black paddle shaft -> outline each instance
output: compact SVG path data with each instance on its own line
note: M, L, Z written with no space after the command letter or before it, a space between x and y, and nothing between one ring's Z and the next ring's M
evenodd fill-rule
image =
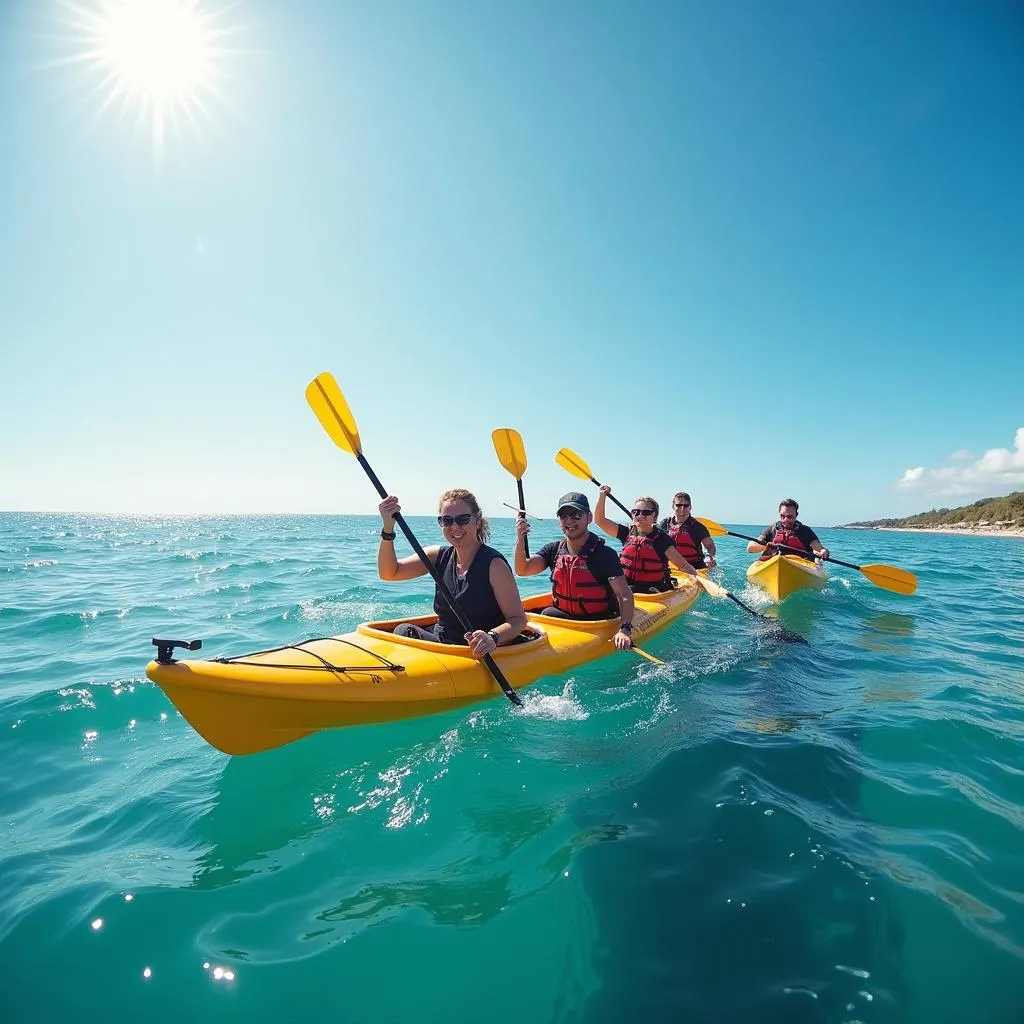
M517 482L519 505L520 511L519 518L525 519L526 515L525 510L525 503L523 487L521 478L517 478ZM528 537L524 535L523 539L524 547L524 554L526 559L530 558Z
M419 559L428 570L443 598L466 632L473 632L473 627L444 581L400 513L393 517ZM491 655L487 654L482 659L511 703L521 706L522 700L506 679ZM381 498L388 498L388 493L363 455L359 452L357 459Z
M770 547L774 547L788 551L801 556L806 557L807 552L784 544L775 544L769 541L763 546ZM827 556L813 555L822 560L835 563L848 568L860 571L860 566ZM726 531L728 535L760 544L764 543L758 538L733 532L734 531Z
M801 635L790 630L778 623L773 623L774 627L781 632L782 638L788 642L808 644L806 638ZM730 592L726 592L728 597L750 614L763 620L770 622L770 619L747 605ZM756 543L760 543L759 539L735 533L731 531L725 531L728 535L750 540ZM776 545L781 548L786 545ZM798 549L789 549L795 551Z
M729 591L725 589L725 596L751 615L767 624L780 635L783 640L790 643L798 643L809 644L806 638L782 625L776 621L755 610Z
M632 512L615 497L613 493L609 492L607 496L610 500L632 520ZM591 476L591 482L599 488L603 485L597 480Z

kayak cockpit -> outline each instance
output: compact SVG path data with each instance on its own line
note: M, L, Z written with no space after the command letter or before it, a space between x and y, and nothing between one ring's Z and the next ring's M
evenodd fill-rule
M439 652L457 657L461 655L471 657L468 646L443 643L410 636L397 635L393 632L398 625L406 623L428 630L438 621L435 613L362 623L356 627L356 633L384 640L392 644ZM557 622L560 626L566 621L540 616L535 613L551 604L551 595L546 593L524 598L523 605L528 614L529 626L512 642L504 645L497 650L503 654L513 650L521 650L528 646L532 648L546 640L544 622Z

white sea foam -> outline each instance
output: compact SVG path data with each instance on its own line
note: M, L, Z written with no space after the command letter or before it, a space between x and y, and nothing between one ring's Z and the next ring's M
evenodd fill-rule
M532 689L521 694L524 703L522 711L531 717L548 720L581 721L588 719L589 714L577 697L574 690L574 681L571 676L565 683L561 694L548 694Z

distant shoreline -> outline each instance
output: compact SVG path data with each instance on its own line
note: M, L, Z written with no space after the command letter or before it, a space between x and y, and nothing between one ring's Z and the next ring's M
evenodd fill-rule
M842 526L837 529L858 529L888 532L899 532L1000 537L1011 537L1024 538L1024 529L1015 527L994 529L971 526L937 527L893 527L871 526Z

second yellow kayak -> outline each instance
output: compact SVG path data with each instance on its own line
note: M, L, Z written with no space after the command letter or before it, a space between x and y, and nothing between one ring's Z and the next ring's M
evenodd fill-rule
M774 556L766 560L755 561L747 570L747 579L762 587L777 601L781 601L796 591L806 589L816 589L822 587L827 579L827 574L822 564L794 555L783 554Z

